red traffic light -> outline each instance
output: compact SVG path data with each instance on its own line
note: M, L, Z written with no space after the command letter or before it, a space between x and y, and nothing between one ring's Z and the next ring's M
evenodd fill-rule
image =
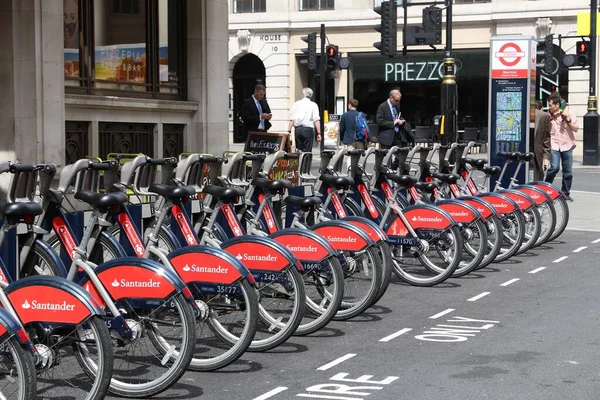
M588 42L586 41L578 41L576 46L577 48L577 54L587 54L588 52Z
M329 45L326 50L328 57L332 57L333 58L337 57L338 50L336 47L338 46Z

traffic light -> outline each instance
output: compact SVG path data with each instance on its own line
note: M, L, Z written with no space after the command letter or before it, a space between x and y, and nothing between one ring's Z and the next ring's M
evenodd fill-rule
M317 70L317 47L316 42L317 34L318 33L314 32L300 38L309 45L307 46L309 47L301 49L302 53L307 54L307 59L299 61L303 64L307 64L308 70Z
M577 64L580 66L584 66L588 65L589 55L589 42L585 41L578 41L576 44Z
M549 34L543 39L538 41L541 45L542 48L538 47L537 55L543 56L543 61L541 64L537 64L537 66L543 69L545 73L549 75L553 73L555 68L554 67L553 59L554 51L553 38L553 34Z
M426 33L426 44L430 45L441 44L442 42L442 9L434 6L423 8L423 28Z
M376 7L373 9L376 13L381 15L381 23L374 27L375 30L381 33L381 41L373 43L373 46L380 50L382 55L391 57L395 57L397 52L397 16L396 1L382 1L380 6Z
M331 45L331 44L326 46L326 69L329 70L334 70L338 69L339 47L336 45Z

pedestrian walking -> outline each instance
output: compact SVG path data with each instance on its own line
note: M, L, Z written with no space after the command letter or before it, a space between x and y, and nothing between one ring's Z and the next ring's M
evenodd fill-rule
M317 104L312 101L313 91L309 88L302 88L302 99L295 102L291 108L288 132L289 134L294 127L296 149L303 152L312 152L313 142L316 134L316 139L319 143L321 139L319 110Z

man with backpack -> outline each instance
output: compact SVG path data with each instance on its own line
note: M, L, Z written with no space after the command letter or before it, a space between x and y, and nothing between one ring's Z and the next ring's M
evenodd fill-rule
M351 99L347 105L348 111L342 115L339 128L339 133L342 139L342 143L346 146L352 147L354 149L365 149L368 144L369 138L369 130L367 121L364 114L362 112L356 111L359 103L357 99Z

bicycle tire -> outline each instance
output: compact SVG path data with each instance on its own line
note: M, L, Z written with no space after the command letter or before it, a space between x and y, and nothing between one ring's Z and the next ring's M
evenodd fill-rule
M541 226L542 221L541 220L540 213L536 206L531 206L528 210L524 211L523 215L525 219L525 226L524 239L522 244L518 250L516 254L518 255L523 253L531 249L535 245L540 234Z
M482 261L476 269L477 270L484 268L494 261L500 252L502 244L503 236L503 230L502 225L499 218L494 215L490 215L485 222L488 234L487 251Z
M538 210L540 214L541 225L540 226L540 234L536 242L533 247L536 247L545 243L548 241L555 230L557 221L556 220L556 213L554 205L550 200L538 205Z
M569 221L570 212L568 204L564 197L562 195L557 198L553 202L557 216L557 221L556 226L554 231L549 238L548 241L554 241L563 233L567 226Z
M380 257L382 261L382 268L381 285L376 296L373 300L373 304L377 303L382 297L388 289L391 279L393 273L392 268L392 263L391 250L387 242L378 242L378 249ZM344 203L350 215L357 216L361 216L366 218L364 210L360 210L356 202L352 201L345 201ZM383 215L384 210L380 202L374 200L374 204L379 214Z
M328 324L335 316L342 302L344 293L344 274L338 259L333 256L321 262L318 268L302 273L307 294L306 311L302 321L294 333L297 337L313 333L319 330ZM314 291L308 290L314 286Z
M525 223L523 215L520 210L514 210L512 212L502 215L500 220L502 225L503 231L502 229L503 234L501 250L494 260L494 262L504 262L517 253L523 241L525 228Z
M40 246L36 240L33 245L27 257L27 259L21 271L20 277L40 275L44 275L61 276L60 268L55 264L54 257L48 252L51 247L45 248L44 246Z
M3 350L2 357L7 359L7 361L0 361L1 364L5 366L11 371L10 375L12 379L5 379L0 387L0 391L5 399L10 400L33 400L36 396L36 375L33 357L30 349L18 342L14 335L7 338L0 346ZM9 391L15 384L16 386L15 391Z
M486 254L488 240L487 229L486 225L481 219L477 219L467 226L464 226L461 230L463 237L463 249L462 253L463 257L455 271L452 275L453 278L461 277L466 275L479 267ZM465 253L472 258L467 261L463 260L467 257Z
M72 344L75 356L79 364L86 374L92 379L99 381L98 385L94 385L88 392L86 399L89 400L104 399L108 391L112 374L114 358L113 349L110 333L102 317L98 316L94 316L86 321L88 328L86 331L86 339L89 335L87 333L91 331L93 337L98 339L98 347L97 352L102 361L100 364L104 365L103 371L99 373L98 368L94 368L96 363L91 362L91 367L88 359L89 351L85 345Z

